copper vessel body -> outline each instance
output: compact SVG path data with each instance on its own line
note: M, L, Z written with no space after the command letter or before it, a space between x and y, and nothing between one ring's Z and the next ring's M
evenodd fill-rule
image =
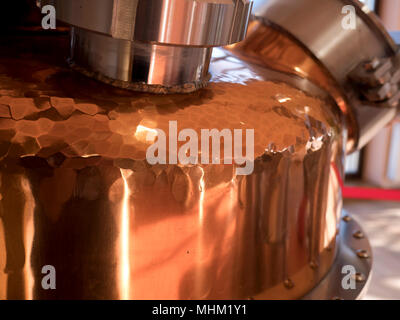
M241 57L253 63L286 73L296 75L310 81L325 91L329 93L345 117L347 125L344 129L347 135L346 150L349 153L354 147L358 138L357 124L354 112L344 92L344 90L332 76L323 64L314 57L307 48L302 45L285 32L279 31L259 20L252 20L249 26L248 34L245 40L231 46L232 50Z
M62 57L68 45L68 38L58 37L1 38L0 63L0 170L1 175L0 274L0 299L298 299L318 284L331 267L336 255L336 239L341 211L341 182L346 139L344 120L333 103L306 93L288 84L292 78L281 72L281 82L271 81L271 71L243 60L234 52L219 50L215 52L211 68L213 76L208 87L192 94L162 96L129 92L94 81L68 69ZM168 132L168 121L177 121L179 128L255 129L255 162L253 175L237 177L233 165L149 165L144 157L148 144L144 139L145 130L160 128ZM57 290L44 290L41 285L43 265L53 265L57 272Z

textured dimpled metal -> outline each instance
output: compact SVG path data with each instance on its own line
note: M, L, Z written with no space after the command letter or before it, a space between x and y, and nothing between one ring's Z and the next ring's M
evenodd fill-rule
M0 298L83 299L195 299L300 298L319 283L331 266L336 254L336 237L341 208L340 182L343 172L344 138L341 133L342 122L332 105L282 82L271 81L265 69L253 67L226 50L217 50L212 63L212 79L208 87L190 94L160 96L126 91L108 86L68 69L61 53L68 47L68 39L61 37L16 38L1 40L0 61L0 218ZM149 165L145 158L149 143L145 138L146 130L161 129L168 133L168 121L177 121L179 129L254 129L254 172L247 176L236 176L234 165ZM53 265L57 271L57 290L42 290L42 265Z

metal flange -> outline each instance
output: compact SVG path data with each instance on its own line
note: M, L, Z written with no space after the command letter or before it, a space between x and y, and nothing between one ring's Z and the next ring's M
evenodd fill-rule
M340 224L340 232L338 236L338 251L336 259L329 272L316 288L302 298L305 300L355 300L362 299L365 295L369 286L372 274L372 264L373 260L371 247L368 239L360 226L354 218L350 216L344 210L344 215ZM344 288L342 284L343 279L347 274L343 272L345 266L352 266L356 271L354 275L355 289L348 288Z

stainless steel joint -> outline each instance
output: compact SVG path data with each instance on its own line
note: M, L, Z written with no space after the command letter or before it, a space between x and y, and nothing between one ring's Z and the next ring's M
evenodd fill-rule
M241 41L245 36L252 5L252 0L73 0L42 0L41 5L51 4L56 7L57 19L72 26L71 56L70 60L73 66L88 75L111 84L129 89L160 93L177 92L190 92L206 85L208 78L208 69L212 47L227 45Z
M326 0L322 1L308 0L259 0L255 6L254 18L289 36L305 48L325 69L340 87L344 98L352 111L356 120L358 136L354 148L360 148L367 144L374 135L394 118L397 112L396 108L399 104L400 96L399 84L400 78L400 65L398 61L398 47L385 29L377 16L358 0ZM343 18L342 9L346 4L354 7L356 15L356 29L343 29L342 22Z

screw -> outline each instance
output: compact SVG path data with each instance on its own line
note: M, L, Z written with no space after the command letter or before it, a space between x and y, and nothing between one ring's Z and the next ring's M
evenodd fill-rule
M349 222L353 219L349 216L347 215L342 218L344 220L342 221Z
M356 273L355 278L356 281L359 282L364 282L366 279L367 278L363 275L365 274L360 273Z
M365 258L363 259L369 258L369 255L367 251L365 250L357 250L357 256L360 258Z
M335 296L331 298L333 299L331 300L345 300L342 298L337 296Z
M371 71L377 69L377 68L380 64L380 60L379 59L375 57L374 59L364 64L364 69L367 71Z
M286 279L284 282L284 286L288 289L292 289L294 286L294 284L292 280L290 279Z
M364 238L364 235L362 231L359 230L353 233L353 237L357 239L361 239Z

